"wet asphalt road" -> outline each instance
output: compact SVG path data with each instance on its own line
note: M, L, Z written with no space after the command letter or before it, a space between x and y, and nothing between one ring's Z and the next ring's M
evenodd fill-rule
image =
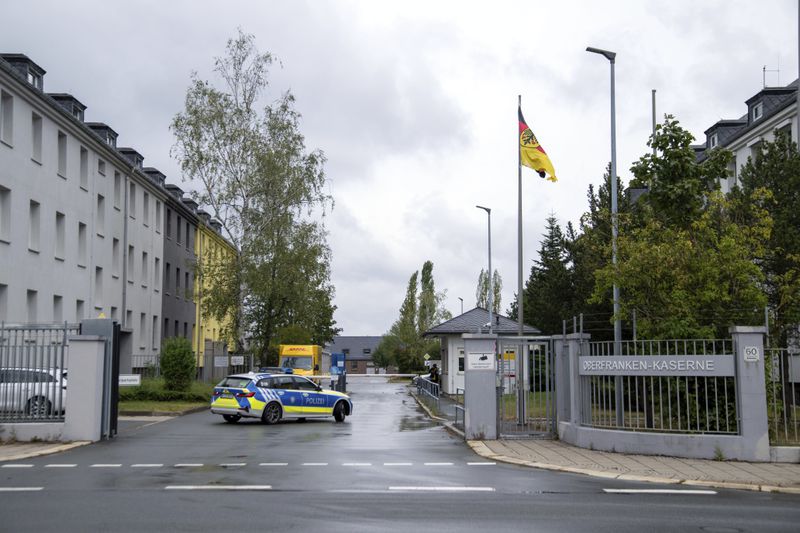
M226 425L221 417L204 412L154 424L121 422L119 438L52 456L1 465L0 474L0 531L214 531L253 528L259 531L481 531L492 530L547 531L797 531L800 527L800 497L719 490L716 494L634 495L607 494L604 489L633 489L676 488L549 472L488 462L424 416L403 385L351 377L350 386L355 412L343 425L327 421L288 422L268 427L255 420Z

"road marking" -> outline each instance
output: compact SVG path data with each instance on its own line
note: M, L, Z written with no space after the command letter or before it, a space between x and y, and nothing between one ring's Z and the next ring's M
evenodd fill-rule
M429 491L452 492L493 492L496 490L492 487L468 486L433 486L429 487L419 486L390 486L389 491Z
M303 466L328 466L328 463L302 463Z
M163 464L159 463L160 464L132 464L131 467L134 468L158 468L163 467Z
M226 491L263 491L272 489L271 485L171 485L165 487L165 490L203 490Z
M604 492L612 494L675 494L698 495L716 495L718 492L711 490L705 490L687 489L683 490L679 489L603 489Z
M355 467L368 466L372 466L372 464L370 463L343 463L342 466L351 466Z
M259 463L259 466L288 466L288 463Z
M41 491L45 487L0 487L0 492L28 492Z
M204 465L205 464L197 463L178 463L180 464L176 464L173 466L179 468L186 467L203 467Z
M453 462L427 462L423 464L425 465L423 466L453 466Z
M1 468L30 468L34 466L33 464L6 464L1 466L3 467Z
M45 465L45 468L73 468L77 466L77 464L49 464Z
M384 466L413 466L413 463L407 462L397 462L391 463L383 463Z
M247 465L247 463L223 463L218 466L225 467L243 467Z
M93 464L89 466L92 468L118 468L122 466L121 464Z
M496 463L494 462L468 462L467 465L472 466L483 466L496 465Z

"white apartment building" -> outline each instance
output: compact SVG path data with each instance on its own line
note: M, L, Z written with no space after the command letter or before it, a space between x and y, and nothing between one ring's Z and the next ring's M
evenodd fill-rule
M142 171L142 157L135 150L116 148L117 133L103 123L84 123L85 106L70 95L44 93L44 70L22 54L0 54L0 321L11 323L73 322L102 315L118 320L129 333L132 354L156 354L160 349L160 329L163 240L162 232L165 191Z
M719 147L728 149L734 153L735 159L730 166L728 179L720 184L722 192L728 193L738 181L741 168L758 148L759 144L764 141L770 142L774 140L776 130L786 132L795 143L798 139L797 122L797 94L798 80L784 87L766 87L746 101L747 113L736 120L721 120L705 131L706 144L694 147L701 161L705 159L707 151Z

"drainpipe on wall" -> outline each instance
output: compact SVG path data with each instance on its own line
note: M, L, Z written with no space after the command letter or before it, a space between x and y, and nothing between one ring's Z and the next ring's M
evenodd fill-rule
M122 274L122 296L121 319L122 327L130 327L127 323L127 287L128 279L127 275L128 257L128 224L129 186L130 176L126 172L125 176L123 200L123 248L122 253L123 257ZM131 173L134 173L134 167L131 165Z

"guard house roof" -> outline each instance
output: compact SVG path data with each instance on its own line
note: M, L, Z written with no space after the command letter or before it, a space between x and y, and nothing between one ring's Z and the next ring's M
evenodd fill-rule
M452 335L468 333L475 333L479 331L489 332L485 326L488 321L488 310L480 307L476 307L452 319L433 327L424 333L423 336L433 336ZM518 323L502 315L494 314L493 317L494 322L493 329L493 333L500 335L517 335L519 330ZM538 335L542 332L537 328L525 324L522 331L526 335Z

